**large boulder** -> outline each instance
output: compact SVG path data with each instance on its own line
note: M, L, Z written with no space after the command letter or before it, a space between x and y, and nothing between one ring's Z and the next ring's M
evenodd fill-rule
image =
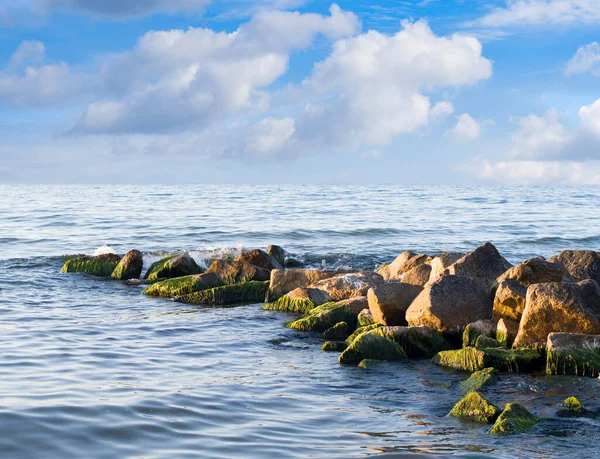
M202 273L202 269L196 263L193 258L186 253L181 253L168 256L152 264L143 278L152 282L160 280L173 278Z
M291 291L280 298L276 301L267 304L261 309L266 310L272 310L286 313L305 314L316 307L326 303L331 302L331 298L327 292L313 288L305 288L301 287Z
M509 278L501 280L495 292L493 308L493 320L497 321L503 318L516 321L520 321L523 311L525 308L527 288L515 280Z
M115 254L108 253L97 256L84 256L70 259L66 261L62 268L61 273L81 273L99 277L110 277L113 272L121 260L121 257Z
M521 405L517 403L507 403L503 411L498 418L490 431L490 434L501 434L520 433L525 432L535 426L540 420Z
M256 303L263 302L268 289L269 282L253 281L238 284L228 285L206 290L202 290L175 298L175 300L182 303L209 306L226 306L240 304Z
M511 349L489 348L479 349L472 347L462 348L464 349L441 351L431 360L432 363L457 370L473 372L492 367L501 372L520 373L527 373L532 371L536 371L542 368L544 364L544 359L542 353L534 349Z
M375 327L373 333L381 335L398 343L404 350L408 358L413 359L426 359L431 358L441 351L452 349L450 345L439 332L429 327L423 326L415 327L391 326Z
M274 301L293 290L302 287L307 287L319 281L333 277L337 273L328 271L291 269L292 270L273 270L270 274L269 301Z
M215 273L220 277L224 284L232 284L251 281L269 281L271 275L269 271L265 268L241 261L216 260L211 265L207 271L207 273Z
M366 296L369 289L377 285L383 284L384 280L381 275L373 272L359 272L353 273L338 274L333 277L319 281L311 285L311 287L326 291L334 301L339 301L351 298Z
M528 287L525 308L513 347L522 347L545 346L549 333L556 332L595 334L600 334L600 288L595 281L589 280L578 283L556 283L534 284Z
M397 282L393 282L374 286L369 289L367 295L370 310L374 321L386 325L407 325L405 315L409 306L422 290L419 286Z
M400 278L403 283L409 284L421 287L425 286L429 281L432 269L430 265L426 263L421 263L423 264L418 265L401 275Z
M446 269L454 263L466 255L465 253L461 252L442 252L434 257L430 262L431 270L430 277L428 282L430 284L436 281L443 276Z
M466 276L480 279L484 281L488 287L491 287L497 278L513 266L504 258L503 258L493 244L487 242L473 251L468 253L447 268L443 274L447 275Z
M492 303L487 286L483 280L471 277L455 276L444 276L422 291L407 310L406 317L409 326L418 326L425 325L442 332L460 333L470 323L491 318L492 312Z
M137 250L131 250L122 258L117 266L111 274L112 279L123 280L138 279L141 275L143 267L143 254Z
M526 287L530 285L539 283L566 282L573 280L571 276L563 264L557 261L548 261L541 257L537 257L525 261L518 265L511 268L499 277L496 282L495 286L499 285L504 279L511 279Z
M403 272L402 269L405 263L410 259L418 255L410 251L405 251L400 254L391 264L384 264L376 271L386 280L398 279L399 275Z
M568 271L571 276L577 281L589 279L595 280L596 282L600 283L600 253L598 252L587 250L567 250L554 257L549 259L550 262L560 262Z
M358 315L368 304L366 297L360 297L341 301L324 304L313 309L304 316L299 319L285 324L289 328L302 331L310 331L323 332L340 322L346 322L353 329L356 325Z
M237 256L234 261L244 262L256 266L263 268L271 272L274 269L283 269L283 265L280 263L273 257L267 253L259 249L255 249L248 252L244 252Z
M546 373L550 375L565 375L586 376L596 378L600 375L600 335L595 335L568 333L549 333L547 341L547 356Z
M285 266L285 250L281 247L277 245L271 245L266 248L266 253L274 259L283 267Z
M372 332L368 332L359 336L353 341L348 346L342 353L339 358L340 364L357 364L366 359L389 361L406 359L406 354L400 345L394 341Z
M200 291L223 286L224 284L220 277L215 273L204 273L195 275L179 277L165 280L154 283L145 289L142 293L149 296L165 297L170 298L181 296Z

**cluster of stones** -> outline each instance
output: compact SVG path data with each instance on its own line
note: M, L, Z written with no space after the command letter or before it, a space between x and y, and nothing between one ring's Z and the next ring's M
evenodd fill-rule
M215 260L205 273L188 254L173 255L153 264L143 278L151 284L143 292L148 295L172 298L183 303L206 305L227 305L243 303L266 302L262 309L302 315L286 324L290 329L322 333L325 340L322 350L340 352L339 363L367 368L371 361L413 359L430 359L434 364L473 373L475 382L480 381L481 372L501 372L522 373L527 372L598 377L600 368L600 253L589 251L565 251L550 259L533 258L513 267L490 242L468 253L445 252L432 256L405 251L392 262L372 271L344 272L315 269L285 269L285 252L278 246L243 253L233 260ZM453 410L455 414L466 410L495 423L492 433L520 431L535 424L538 420L519 404L509 403L501 413L472 387L466 399ZM124 280L139 277L142 269L141 254L132 250L123 259L115 255L74 258L65 264L63 272L81 272ZM471 409L471 404L483 404L483 408Z

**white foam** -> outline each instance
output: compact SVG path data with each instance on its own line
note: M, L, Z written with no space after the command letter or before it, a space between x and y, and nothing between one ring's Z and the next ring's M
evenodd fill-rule
M111 247L107 245L104 245L97 248L96 249L93 255L93 256L97 256L107 254L116 254L116 251Z

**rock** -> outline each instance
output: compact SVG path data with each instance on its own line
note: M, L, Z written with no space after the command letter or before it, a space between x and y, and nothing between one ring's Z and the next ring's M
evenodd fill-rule
M296 268L300 268L304 266L304 263L294 258L288 257L286 257L284 263L284 267L287 269Z
M99 277L110 277L122 258L118 255L109 253L93 257L91 256L84 256L70 259L66 261L62 268L61 273L81 273Z
M266 248L266 253L274 259L283 267L285 266L285 251L282 247L275 245L271 245Z
M367 295L370 310L374 321L386 325L407 325L405 315L409 306L422 290L420 287L408 284L397 282L393 282L374 286L369 289Z
M594 413L584 408L583 404L574 396L570 396L563 401L562 404L563 409L562 409L557 412L557 416L563 418L580 418L585 417L592 418L594 417Z
M530 429L538 423L540 419L533 415L525 408L521 405L516 403L507 403L503 411L498 418L490 431L491 434L507 434L512 433L525 432Z
M321 349L325 352L343 352L348 346L349 345L345 342L335 341L329 341L324 343Z
M312 288L317 288L326 291L331 297L333 301L339 301L357 297L362 297L366 296L369 289L374 286L379 285L384 283L383 278L378 274L371 272L360 272L356 273L350 273L338 274L333 277L319 281L311 285Z
M405 263L410 259L418 255L410 251L405 251L398 256L391 264L385 264L378 268L377 272L386 280L398 279L399 275L404 271L401 271Z
M357 320L357 324L359 327L363 327L363 326L375 324L372 313L371 313L370 309L365 309L359 313Z
M600 335L593 335L569 333L549 333L547 341L547 352L546 373L550 375L566 375L585 376L597 378L600 374Z
M326 303L331 302L331 296L322 290L311 288L298 288L281 297L275 302L269 303L262 307L263 310L273 310L286 313L305 314L316 307Z
M568 271L575 281L582 281L588 279L594 280L598 283L600 283L600 253L588 250L567 250L554 257L549 259L550 262L560 262Z
M380 324L370 324L372 325L363 326L358 328L346 339L346 343L350 344L353 341L360 335L372 330L377 329L382 327L382 325Z
M225 306L238 304L263 302L268 289L269 282L252 281L243 283L223 286L207 290L200 291L178 297L175 300L182 303L202 305L214 305Z
M406 312L406 318L409 325L414 326L425 325L443 332L460 333L470 323L491 318L492 310L492 302L487 287L483 281L475 278L458 276L444 276L421 292L413 302Z
M152 264L143 278L153 282L165 279L173 278L202 273L202 270L190 256L186 253L181 253L168 256Z
M518 282L512 279L504 279L499 284L495 293L493 308L493 320L498 321L503 318L516 321L520 321L523 311L525 307L527 288L522 285Z
M412 327L393 326L391 327L380 327L374 328L373 332L396 342L403 348L408 358L413 359L428 359L434 356L441 351L451 349L450 345L443 337L440 333L426 326Z
M271 274L267 269L241 261L216 260L212 263L206 273L214 273L218 275L224 284L229 285L251 281L269 281Z
M503 347L496 339L486 336L481 335L483 336L478 336L473 346L478 349L496 348L500 348Z
M413 268L400 276L401 282L408 284L421 287L425 286L429 281L432 269L430 265L424 263Z
M357 337L339 357L340 364L356 364L365 359L384 360L388 361L406 359L406 355L400 345L394 341L373 333L374 332L368 332Z
M495 285L499 284L506 279L511 279L526 287L530 285L540 283L567 282L574 281L563 264L557 261L548 261L541 257L537 257L528 260L508 270L497 279Z
M434 257L430 263L431 269L430 280L429 278L428 284L431 284L439 279L443 276L446 269L451 265L466 255L465 253L459 252L442 252Z
M532 349L516 349L512 350L500 349L477 349L473 347L468 347L463 349L455 350L443 351L439 353L431 360L434 364L459 370L473 372L487 368L492 367L501 372L524 373L536 370L543 367L544 360L542 355L539 351Z
M274 269L283 269L283 265L274 258L267 253L259 249L255 249L248 252L245 252L237 256L234 260L235 261L243 262L266 269L266 270L271 271Z
M477 392L469 392L458 402L450 412L449 415L455 417L465 420L486 424L492 424L498 417L500 413L499 409L483 396Z
M301 318L285 325L289 328L304 331L313 331L322 333L329 328L340 322L345 322L351 327L355 327L357 322L357 316L363 310L367 304L367 300L364 296L343 301L328 303L317 307Z
M143 266L143 256L141 252L137 250L131 250L122 258L110 276L114 279L123 280L138 279L141 274Z
M484 336L492 338L496 336L496 324L490 320L481 320L467 325L463 333L463 347L473 346L475 342L480 336Z
M307 287L319 281L333 277L336 273L332 272L313 270L304 270L294 269L292 270L275 270L271 271L270 276L269 301L274 301L293 290L302 287Z
M517 335L519 327L519 322L504 318L499 320L497 324L496 339L502 346L508 348L512 347L513 342Z
M485 369L474 372L467 380L462 382L460 386L463 391L466 392L478 391L488 386L492 385L496 383L496 376L495 378L496 370L491 367Z
M348 338L352 331L346 322L340 322L328 329L323 333L323 338L330 340L344 340Z
M600 323L598 302L600 302L600 288L595 281L588 280L580 283L557 283L535 284L528 287L526 298L526 304L515 341L512 347L532 347L545 345L548 335L553 332L600 334Z
M157 282L146 288L142 293L149 296L166 297L170 298L190 294L194 292L210 289L223 286L221 278L215 273L205 273L201 274L180 277Z
M384 361L372 359L363 359L358 365L359 368L366 370L374 369L384 363L386 362Z
M471 277L483 280L488 288L491 287L498 277L512 267L508 261L502 257L496 248L491 243L487 242L481 246L458 260L447 268L444 273L446 275L451 275Z

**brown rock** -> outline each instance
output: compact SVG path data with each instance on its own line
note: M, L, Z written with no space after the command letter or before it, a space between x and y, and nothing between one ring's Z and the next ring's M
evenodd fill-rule
M269 301L273 301L292 291L300 287L307 287L319 281L333 277L337 273L333 272L314 270L307 270L293 269L291 270L273 270L270 274L270 280Z
M256 249L251 251L242 253L236 257L234 261L246 262L246 263L266 269L270 271L274 269L283 269L283 266L274 258L265 252L258 249Z
M495 293L493 309L493 320L497 321L503 318L510 319L516 321L520 321L525 305L527 288L515 280L508 278L501 281Z
M429 281L432 268L429 264L423 263L411 269L400 276L401 281L404 283L422 287L426 285Z
M513 266L507 260L503 258L495 247L490 243L486 242L482 246L467 254L446 269L444 275L451 275L471 277L480 279L484 281L488 287L491 287L497 278Z
M246 262L236 261L216 260L218 261L213 262L207 271L207 273L215 273L222 279L224 283L229 284L237 283L243 281L265 281L270 279L270 272L266 269Z
M351 298L366 296L369 288L378 285L383 284L384 280L382 276L373 272L358 272L354 273L338 274L333 277L319 281L311 285L312 288L317 288L326 291L331 297L333 301L339 301Z
M511 347L518 333L519 323L520 322L504 318L502 318L497 322L496 336L496 340L507 347Z
M553 257L548 261L553 262L557 261L563 264L573 278L577 281L582 281L588 279L592 279L599 283L600 283L600 253L588 250L569 250L561 252L558 256Z
M273 258L283 267L285 263L285 252L283 248L277 245L271 245L266 248L266 253Z
M501 283L505 279L512 279L527 287L532 284L558 282L568 282L573 280L569 273L562 263L556 261L552 262L546 260L542 257L538 257L527 260L520 264L510 269L499 277L496 282L496 285Z
M131 250L121 259L111 276L113 279L122 280L138 279L141 275L143 267L143 256L141 252L137 250Z
M385 265L376 272L381 275L386 280L398 279L398 277L401 273L402 268L407 261L417 256L418 255L410 251L405 251L400 254L391 264Z
M409 284L392 282L375 286L369 289L367 296L370 310L374 321L386 325L407 325L405 316L406 311L412 302L418 295L423 288Z
M444 271L451 265L467 254L460 252L444 252L437 255L432 259L430 264L432 269L430 274L429 285L436 281L444 275Z

